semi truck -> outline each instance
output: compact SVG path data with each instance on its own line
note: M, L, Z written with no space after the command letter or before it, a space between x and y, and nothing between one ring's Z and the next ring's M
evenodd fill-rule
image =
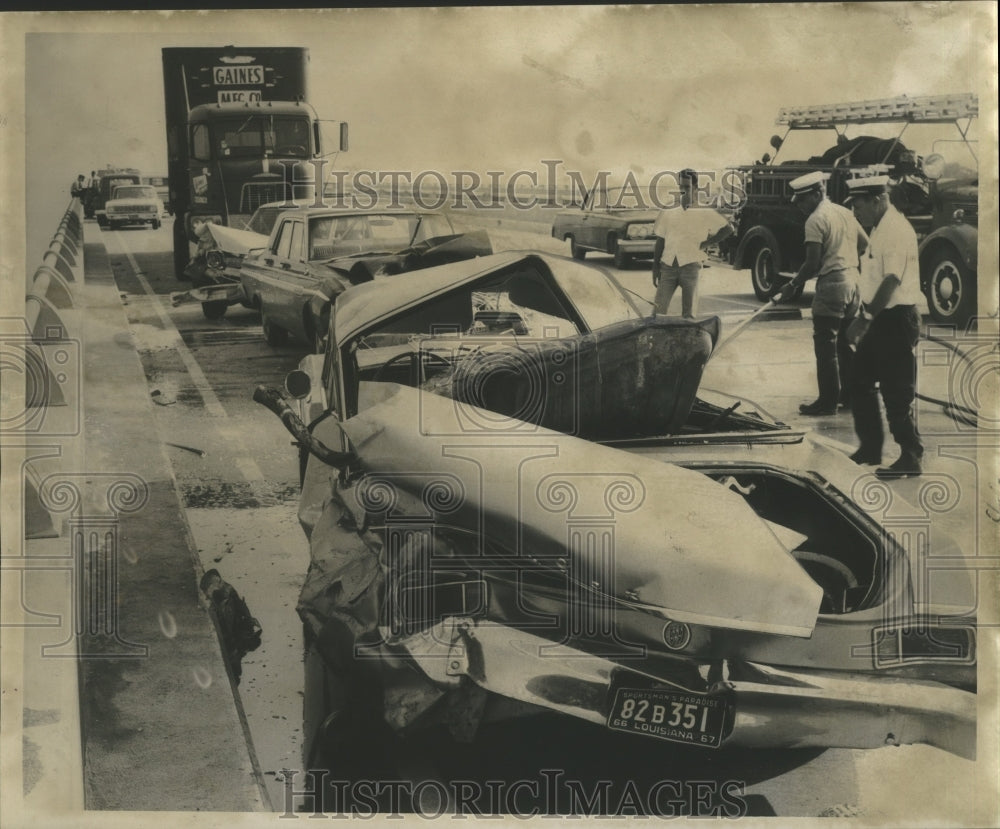
M974 94L963 94L893 98L781 109L776 123L786 128L783 136L776 135L770 140L776 156L765 155L754 164L731 168L740 174L744 199L736 211L737 233L727 241L726 254L733 267L750 269L754 292L761 301L767 300L793 276L804 260L804 217L791 202L790 180L815 169L828 173L827 195L838 204L847 196L847 180L855 169L874 164L885 165L892 181L891 200L913 225L920 242L920 287L927 299L929 314L934 321L965 328L977 311L978 165L976 143L970 136L970 128L978 116L978 99ZM819 155L787 159L789 138L804 131L836 131L835 143ZM847 129L876 124L894 125L892 136L847 135Z
M173 231L175 275L182 281L191 281L185 270L198 249L199 229L206 222L240 228L260 204L308 196L321 165L312 162L322 157L320 122L308 100L308 49L297 47L247 47L230 45L222 47L169 47L162 50L163 75L168 163L169 198L175 218ZM346 125L341 126L341 149L346 149Z

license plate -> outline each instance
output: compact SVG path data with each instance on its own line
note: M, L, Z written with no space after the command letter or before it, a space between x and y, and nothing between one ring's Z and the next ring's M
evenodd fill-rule
M618 688L606 725L611 729L640 734L665 740L703 747L717 748L721 746L726 720L726 703L723 699L684 692L656 689Z

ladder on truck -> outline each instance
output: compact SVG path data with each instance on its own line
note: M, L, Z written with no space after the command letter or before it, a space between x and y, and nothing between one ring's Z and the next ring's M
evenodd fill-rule
M973 157L979 160L968 139L968 133L974 119L978 117L978 97L971 93L912 97L904 95L890 98L826 105L781 108L775 124L787 126L785 137L793 130L808 129L833 129L842 137L845 133L844 128L850 124L902 123L903 127L895 139L887 157L899 142L910 124L954 124Z
M905 96L839 104L781 108L775 124L786 125L790 129L814 129L835 127L841 125L889 122L926 123L952 123L960 120L978 117L978 98L974 93L911 97Z

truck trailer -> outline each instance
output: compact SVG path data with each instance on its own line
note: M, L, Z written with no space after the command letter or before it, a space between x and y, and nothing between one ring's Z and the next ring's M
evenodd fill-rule
M184 270L197 250L198 228L207 221L240 229L259 205L309 195L322 149L320 124L308 100L307 77L309 49L297 47L228 47L171 47L162 49L164 94L168 153L169 200L174 214L174 263L177 279L190 281Z

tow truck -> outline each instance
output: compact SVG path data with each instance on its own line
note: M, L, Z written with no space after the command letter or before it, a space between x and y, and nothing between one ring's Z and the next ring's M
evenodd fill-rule
M827 192L829 199L840 204L847 196L846 182L855 168L877 164L887 165L892 180L891 201L913 224L920 242L920 282L932 320L964 329L977 312L978 158L970 130L978 115L978 98L972 93L948 95L899 97L826 105L782 108L775 123L786 130L770 140L776 155L765 154L754 164L729 168L741 175L745 199L736 212L737 231L722 251L733 267L750 269L754 293L762 301L768 300L792 277L804 260L804 218L791 202L790 180L815 169L828 173ZM793 132L835 130L835 144L824 152L801 160L776 161ZM923 156L908 148L901 139L911 125L931 125L930 153ZM875 124L899 124L898 134L887 138L868 135L847 136L848 127ZM955 138L945 138L941 127L950 125L958 132Z

